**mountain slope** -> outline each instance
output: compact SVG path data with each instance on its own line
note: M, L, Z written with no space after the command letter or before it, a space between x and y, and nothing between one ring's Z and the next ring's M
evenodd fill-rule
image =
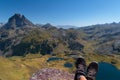
M38 27L36 26L27 19L26 20L25 16L19 14L15 14L7 21L9 22L5 24L0 30L0 37L1 35L0 44L0 55L5 56L24 56L29 53L34 53L32 54L39 53L44 55L47 54L53 54L55 55L63 53L68 54L74 54L75 50L78 53L85 53L84 48L85 50L85 46L84 45L88 43L82 39L85 35L83 32L80 32L74 29L59 29L54 26L53 26L50 24L49 23L44 25L40 27ZM62 50L57 50L60 49Z
M119 35L120 37L120 23L111 23L109 24L96 25L80 28L79 30L87 34L86 40L89 41L90 41L94 42L93 47L95 46L95 52L105 54L112 54L116 53L114 54L119 54L120 52L119 48L120 44L119 45L120 39Z
M106 62L110 63L120 68L120 40L120 36L119 38L120 32L120 23L115 23L99 25L95 25L87 27L85 27L77 29L72 28L68 29L57 28L54 26L50 24L40 25L35 25L25 18L25 16L18 14L14 14L8 21L0 30L0 66L0 79L5 80L16 80L14 79L21 80L25 80L29 79L32 75L34 73L40 69L45 68L50 68L64 70L62 71L74 72L75 68L74 65L75 59L79 57L79 56L83 56L87 62L88 65L91 61ZM65 63L69 63L74 66L70 67L65 67ZM59 60L50 61L48 62L49 58L50 60L52 58L56 58Z
M5 23L0 23L0 29L4 24Z
M44 55L46 54L50 54L54 55L63 53L67 55L78 55L87 53L91 53L110 54L119 54L120 52L120 36L119 38L120 32L120 23L114 23L108 24L96 25L85 27L80 28L76 29L72 28L68 29L57 28L48 23L44 25L41 25L41 27L39 27L35 25L27 19L24 15L16 14L9 18L8 23L5 24L0 30L0 55L5 56L24 56L29 53L34 53L32 54L39 53Z
M29 27L33 27L35 25L27 19L24 15L19 14L15 14L11 17L10 17L8 21L2 28L7 29L15 29L21 27L25 27L25 26Z

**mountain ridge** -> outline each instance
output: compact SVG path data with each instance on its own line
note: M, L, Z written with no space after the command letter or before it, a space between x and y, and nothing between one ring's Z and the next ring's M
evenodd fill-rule
M23 15L19 14L15 14L9 18L8 21L2 28L9 29L13 29L22 27L27 26L31 27L35 25L30 21Z
M19 56L20 55L22 56L29 53L33 53L50 54L63 53L68 54L76 54L77 52L77 55L87 53L91 53L110 54L119 54L120 52L119 48L120 44L119 43L120 37L119 39L120 31L120 23L112 23L108 24L96 25L85 27L78 28L76 29L72 28L68 29L58 28L57 27L52 25L49 23L48 23L44 25L39 25L37 26L35 25L31 22L23 15L19 14L16 14L9 18L8 23L5 24L0 30L0 39L1 37L0 44L1 44L0 49L0 54L3 55L7 56L17 55ZM58 50L59 48L63 51ZM31 47L32 45L33 47L33 48ZM41 27L38 27L39 26ZM38 43L40 44L37 44ZM24 46L25 45L27 46Z
M58 72L60 71L55 69L65 70L62 72L67 71L68 71L73 73L75 69L74 65L75 59L81 56L86 58L85 59L87 63L87 65L92 61L103 62L107 62L112 64L116 66L120 69L120 37L119 39L120 31L120 25L117 23L101 25L95 25L87 27L83 27L75 29L73 28L65 29L54 26L49 23L44 25L34 25L34 23L31 27L31 22L29 26L29 20L26 20L22 19L22 21L20 21L20 26L18 23L14 22L14 18L10 20L15 26L10 25L9 28L1 28L0 31L0 62L1 68L0 66L1 72L0 76L1 75L0 79L10 80L21 79L30 79L30 77L34 80L35 78L40 76L39 74L41 71L37 73L35 72L40 69L47 68L53 68L53 73L54 71ZM66 62L74 66L70 68L65 67L65 66ZM52 58L56 58L59 60L48 61L48 60ZM24 18L24 17L18 15L19 19ZM24 23L25 22L28 21L26 25L22 24L22 22ZM5 76L5 74L9 75L11 76ZM51 71L52 69L51 69L47 71ZM7 73L8 71L12 73ZM37 74L32 74L35 73L36 73Z

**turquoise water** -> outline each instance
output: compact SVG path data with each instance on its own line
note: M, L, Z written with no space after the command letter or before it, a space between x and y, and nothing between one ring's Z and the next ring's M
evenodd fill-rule
M103 62L102 62L100 63L99 64L99 72L97 73L96 80L120 80L120 70L119 70L114 66L111 64ZM65 60L63 58L53 57L51 59L50 57L47 61L47 62L57 60ZM64 64L64 66L70 68L74 66L70 63L68 62L67 62Z
M47 62L52 61L59 60L63 60L63 58L53 57L52 57L48 59Z
M63 65L68 68L69 68L73 67L72 63L67 62Z
M114 66L111 64L102 62L100 63L99 64L99 71L97 75L96 80L120 80L120 70L119 70Z
M63 58L53 57L50 58L46 61L48 62L58 60L65 60ZM70 68L74 66L70 63L68 62L67 62L64 64L64 67Z

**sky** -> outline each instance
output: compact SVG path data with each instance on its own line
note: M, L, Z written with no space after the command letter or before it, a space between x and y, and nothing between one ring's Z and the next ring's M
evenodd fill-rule
M120 22L120 0L0 0L0 22L6 23L8 20L8 18L16 13L19 13L24 15L31 21L35 24L41 24L50 23L54 25L68 25L81 26L85 26L97 24L111 23L114 22Z

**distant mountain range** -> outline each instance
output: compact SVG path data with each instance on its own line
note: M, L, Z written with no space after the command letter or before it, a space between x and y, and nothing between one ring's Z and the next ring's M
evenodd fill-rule
M5 23L0 23L0 29L4 24Z
M75 28L80 28L78 26L70 25L59 25L55 27L66 29L73 28L77 29Z
M88 37L86 38L88 41L91 40L95 42L94 45L96 47L95 50L96 51L100 53L107 54L115 53L119 53L120 51L120 36L119 38L120 34L120 23L114 23L116 22L108 24L95 25L81 28L78 29L81 31L82 31L87 34Z
M54 27L59 28L68 29L72 28L76 29L80 27L77 26L69 25L58 25ZM45 24L36 24L36 26L41 27L44 25L46 25L46 24L49 25L54 26L49 23L47 23Z
M44 55L46 54L50 54L54 55L62 53L69 55L76 55L88 53L92 53L109 54L120 54L120 23L113 23L107 24L95 25L84 27L76 28L78 27L72 26L66 26L66 30L64 25L63 27L65 28L59 28L48 23L44 25L37 24L37 25L34 24L23 15L19 14L16 14L9 18L9 19L7 23L3 25L4 24L0 24L1 27L0 32L0 55L5 56L16 56L14 55L20 56L24 56L29 53L34 53L32 54L39 53Z

